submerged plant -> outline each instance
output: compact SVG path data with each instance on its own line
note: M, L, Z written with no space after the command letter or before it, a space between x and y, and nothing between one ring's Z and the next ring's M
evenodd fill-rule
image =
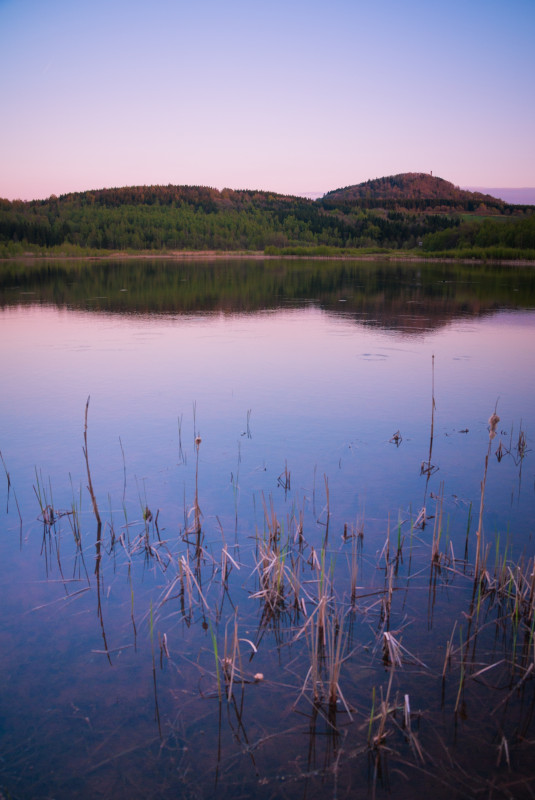
M473 508L452 534L445 484L427 493L419 515L398 511L396 527L391 531L390 516L371 520L364 552L362 519L351 525L340 522L325 479L326 503L318 516L305 489L302 500L282 498L282 492L263 500L263 522L249 538L243 537L228 545L219 516L209 513L201 526L198 483L200 438L196 433L195 496L187 527L166 527L165 542L157 529L158 512L138 488L137 519L129 520L123 495L124 525L115 531L111 495L102 528L112 532L108 542L97 537L97 580L92 582L104 644L106 657L129 646L152 655L152 677L159 758L186 738L180 726L195 740L197 719L210 736L210 702L194 720L195 702L218 697L219 730L218 763L230 765L224 727L225 717L240 756L281 745L279 699L299 712L306 706L311 749L328 730L332 760L309 772L315 778L356 774L362 757L370 759L372 790L394 760L398 770L424 769L423 737L415 725L417 702L426 704L422 717L437 736L459 736L459 752L466 741L460 723L490 731L495 756L502 765L515 764L521 748L531 748L535 650L535 559L515 557L512 534L504 545L498 534L492 552L481 536L487 461L480 505L475 580L467 557ZM34 492L47 530L45 555L61 537L61 513L54 505L51 486L36 469ZM72 535L63 539L74 560L86 553L80 498L74 493L69 514ZM119 631L128 643L109 650L104 629L106 603L114 614L124 610L126 623ZM433 743L425 753L426 771L439 770L454 750ZM292 742L302 744L302 717L292 717ZM209 675L211 690L203 695L190 674ZM87 404L84 454L90 497L94 500L87 454ZM433 618L435 607L452 615L451 622ZM244 725L248 715L257 738L248 740ZM135 616L135 605L149 610L142 624ZM404 555L408 544L404 524L410 523L410 558ZM490 417L489 445L499 423ZM248 670L245 653L258 664L258 671ZM470 785L463 796L484 796ZM454 551L465 543L464 562ZM425 595L429 597L427 627L425 623ZM155 673L157 647L161 672ZM165 620L166 634L157 631Z

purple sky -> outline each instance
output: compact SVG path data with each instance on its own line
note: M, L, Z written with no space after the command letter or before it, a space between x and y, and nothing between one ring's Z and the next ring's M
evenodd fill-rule
M535 187L535 2L531 0L449 0L332 0L328 3L311 0L198 0L194 3L177 0L95 0L91 3L56 0L0 0L0 76L2 119L0 126L0 197L30 199L86 189L139 184L199 184L222 188L255 188L295 194L322 192L377 177L408 171L430 172L462 186Z

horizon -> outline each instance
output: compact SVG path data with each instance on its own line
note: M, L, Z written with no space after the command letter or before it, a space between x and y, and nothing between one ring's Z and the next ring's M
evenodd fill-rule
M504 8L497 0L429 6L421 0L411 0L401 8L391 0L372 5L336 0L327 8L316 0L247 4L242 0L203 0L193 7L182 0L157 0L148 8L138 0L96 0L90 7L57 0L42 5L34 0L0 0L0 69L4 116L0 132L0 196L9 199L40 199L102 187L171 184L253 189L302 196L324 193L381 176L413 171L443 176L457 186L535 187L535 161L532 155L535 121L531 76L535 73L535 5L529 0L515 0Z
M314 200L321 198L331 191L335 191L345 188L350 185L337 187L323 191L293 192L279 192L275 190L269 190L247 187L216 187L211 184L125 184L121 186L104 186L87 188L73 192L66 192L61 195L52 194L47 197L31 198L0 198L15 201L21 201L26 203L47 201L54 196L60 197L71 194L128 188L136 186L166 186L170 185L185 186L200 186L221 191L227 190L236 191L266 192L271 191L275 194L294 196ZM535 187L496 187L474 186L456 186L462 190L477 193L488 194L509 204L530 205L535 205ZM392 177L384 175L380 178ZM441 176L433 176L440 179ZM376 179L368 179L364 182Z

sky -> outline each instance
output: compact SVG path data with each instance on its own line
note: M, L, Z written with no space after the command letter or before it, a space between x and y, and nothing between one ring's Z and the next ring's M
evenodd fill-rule
M460 186L535 187L535 0L245 0L76 0L0 0L0 198L31 200L77 191L130 185L183 184L262 190L300 195L325 192L378 177L405 172L430 172Z

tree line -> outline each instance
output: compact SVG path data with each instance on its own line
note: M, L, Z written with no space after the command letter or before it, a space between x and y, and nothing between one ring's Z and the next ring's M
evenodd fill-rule
M508 248L512 250L525 251L529 249L535 249L535 213L524 218L511 220L501 218L478 221L466 221L457 227L432 233L423 239L423 248L430 252L476 248L488 248L495 247Z
M0 256L18 252L26 247L49 248L67 247L97 250L259 250L294 247L316 248L321 247L353 249L375 247L394 249L418 247L422 241L424 250L435 251L462 246L469 241L480 246L487 241L493 244L513 241L512 247L533 247L532 229L535 217L515 220L500 215L499 221L462 223L460 213L434 213L433 207L425 204L438 202L413 199L381 201L382 207L368 208L366 199L336 203L326 197L318 201L266 192L227 189L220 191L209 187L168 185L116 188L74 193L32 202L0 200ZM507 213L516 208L507 206Z

